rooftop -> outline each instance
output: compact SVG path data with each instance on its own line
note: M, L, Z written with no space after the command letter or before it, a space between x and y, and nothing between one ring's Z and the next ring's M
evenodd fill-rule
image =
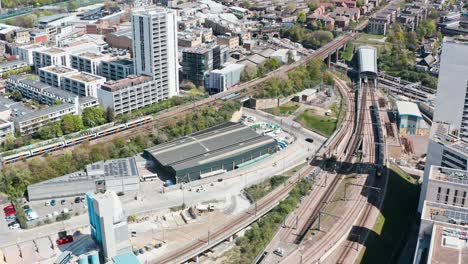
M377 49L373 47L367 46L361 46L363 47L359 47L357 51L359 60L359 70L361 73L364 72L369 72L377 74L378 70L377 69Z
M468 171L455 169L446 168L446 167L435 166L431 166L431 168L429 176L431 180L435 180L453 183L458 184L467 185L468 187Z
M97 59L106 57L106 55L98 53L88 52L84 52L78 55L76 56L92 59Z
M42 16L38 18L38 23L49 23L66 17L70 15L71 14L67 14L63 13L64 14L56 14L48 16Z
M51 55L58 55L56 54L66 53L66 51L65 50L53 47L51 48L49 48L41 51L41 53L43 53Z
M171 167L175 170L182 170L218 160L235 156L243 152L247 152L259 146L275 142L273 138L257 134L254 130L240 123L235 123L229 122L181 138L176 140L147 149L145 151L163 165Z
M444 226L439 224L435 224L433 228L431 246L429 253L428 259L427 263L454 264L459 264L468 263L468 249L466 243L468 239L468 229L464 228L453 228Z
M416 103L404 101L397 101L396 103L399 115L402 116L412 116L420 118L422 118L422 116Z
M52 113L54 113L76 107L72 104L68 103L63 103L59 105L53 105L49 107L45 108L35 111L30 112L26 114L22 115L12 118L12 121L17 122L22 122L35 119L39 117L46 116Z
M110 178L117 178L138 177L138 172L136 168L135 160L131 156L131 158L118 159L103 161L87 165L85 170L79 171L55 178L34 184L32 185L45 185L58 183L62 183L82 181L86 181L95 179Z
M53 65L45 67L38 69L40 70L54 73L59 75L74 72L79 72L75 69L69 68L65 66L57 65Z
M242 64L238 64L228 63L229 64L225 64L223 68L211 71L213 73L217 73L226 74L231 72L232 71L240 70L244 68L246 66Z
M19 60L15 60L13 61L8 61L0 63L0 68L4 68L13 66L25 64L27 65L29 64L25 61Z
M80 72L75 74L66 76L67 79L76 80L76 81L85 82L92 82L96 81L101 80L105 81L105 78L100 76L99 76L84 72Z
M149 76L141 75L136 76L134 75L130 75L126 78L115 81L108 81L101 85L101 89L112 92L129 87L137 85L143 83L151 81L153 79Z
M430 138L436 142L447 146L451 149L464 155L468 155L468 142L454 135L450 134L449 130L451 125L445 123L437 122L433 122L431 130Z

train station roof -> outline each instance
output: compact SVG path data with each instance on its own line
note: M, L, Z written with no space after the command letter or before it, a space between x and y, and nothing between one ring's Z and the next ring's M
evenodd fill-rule
M231 157L236 156L267 144L275 143L274 139L268 136L264 136L257 133L251 128L239 123L228 122L178 139L173 141L150 148L145 151L155 159L163 166L168 166L177 171L201 165Z
M359 71L361 73L365 72L378 74L377 63L377 49L373 47L367 46L363 46L358 48L357 53L358 53Z

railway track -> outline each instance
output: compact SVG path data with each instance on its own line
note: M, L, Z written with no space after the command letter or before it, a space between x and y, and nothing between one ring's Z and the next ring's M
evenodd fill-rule
M333 177L332 181L324 195L318 200L316 208L313 208L311 216L308 220L306 224L303 228L298 234L297 238L295 242L298 244L302 244L312 226L317 220L322 211L325 207L327 202L332 198L342 178L340 174ZM362 135L363 127L363 123L365 111L365 107L359 107L359 112L357 116L358 121L356 131L352 136L350 140L351 142L350 149L351 150L344 155L343 165L345 163L345 167L341 166L340 171L348 171L352 168L348 166L350 165L354 157L354 153L358 150ZM367 94L363 90L361 101L365 103ZM356 104L359 105L359 104L356 99Z
M257 206L240 215L230 219L227 223L223 223L220 227L216 228L206 236L199 238L190 244L177 251L156 260L154 263L177 263L182 262L194 256L196 256L200 249L214 245L216 242L211 245L211 241L224 240L225 234L232 230L242 230L246 226L245 222L250 222L249 219L257 219L264 214L265 214L273 207L282 200L287 197L288 193L293 189L298 182L312 171L314 168L309 166L294 177L287 186L276 190L257 202Z

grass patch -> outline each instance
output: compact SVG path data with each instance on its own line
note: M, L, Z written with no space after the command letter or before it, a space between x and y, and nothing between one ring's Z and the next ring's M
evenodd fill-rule
M326 136L330 136L333 133L336 128L337 119L333 117L321 116L314 114L314 110L308 110L298 116L297 121L298 121L304 126L314 131Z
M286 199L282 201L271 211L259 220L251 225L251 229L247 230L244 236L236 240L236 246L225 254L227 257L223 263L234 264L238 264L251 263L252 261L271 240L286 216L293 211L301 199L299 198L308 194L312 186L310 182L306 180L303 180L295 186Z
M266 109L264 111L271 114L278 116L286 116L291 114L297 110L300 106L300 105L294 102L290 102L278 107Z
M419 189L416 182L406 173L396 166L392 164L389 171L389 177L387 191L382 210L365 244L365 250L362 254L362 259L358 259L357 263L382 263L383 259L387 263L396 263L398 258L402 251L405 244L406 235L409 231L411 224L415 218L419 193Z
M273 176L273 177L262 182L258 184L253 185L245 189L245 191L251 202L254 202L260 199L266 195L274 189L283 183L287 180L287 177L283 176Z

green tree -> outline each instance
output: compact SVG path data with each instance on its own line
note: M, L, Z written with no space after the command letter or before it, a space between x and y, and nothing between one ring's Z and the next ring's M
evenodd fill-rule
M356 1L356 5L358 8L362 8L360 7L364 6L364 1L362 0L358 0Z
M68 114L64 116L63 117L61 123L61 127L64 134L68 134L82 130L84 127L83 121L81 117L77 115Z
M67 5L68 12L69 11L75 11L78 7L77 3L74 1L69 1Z
M305 24L307 19L306 13L304 11L300 11L297 17L297 22L301 24Z
M10 98L13 100L18 102L22 100L23 98L22 94L18 90L14 90L10 95Z
M104 110L100 107L88 107L83 110L82 114L82 118L83 124L84 126L89 128L98 126L103 124L106 123L106 119Z
M106 110L106 118L107 122L113 122L115 119L115 113L112 107L108 107Z

